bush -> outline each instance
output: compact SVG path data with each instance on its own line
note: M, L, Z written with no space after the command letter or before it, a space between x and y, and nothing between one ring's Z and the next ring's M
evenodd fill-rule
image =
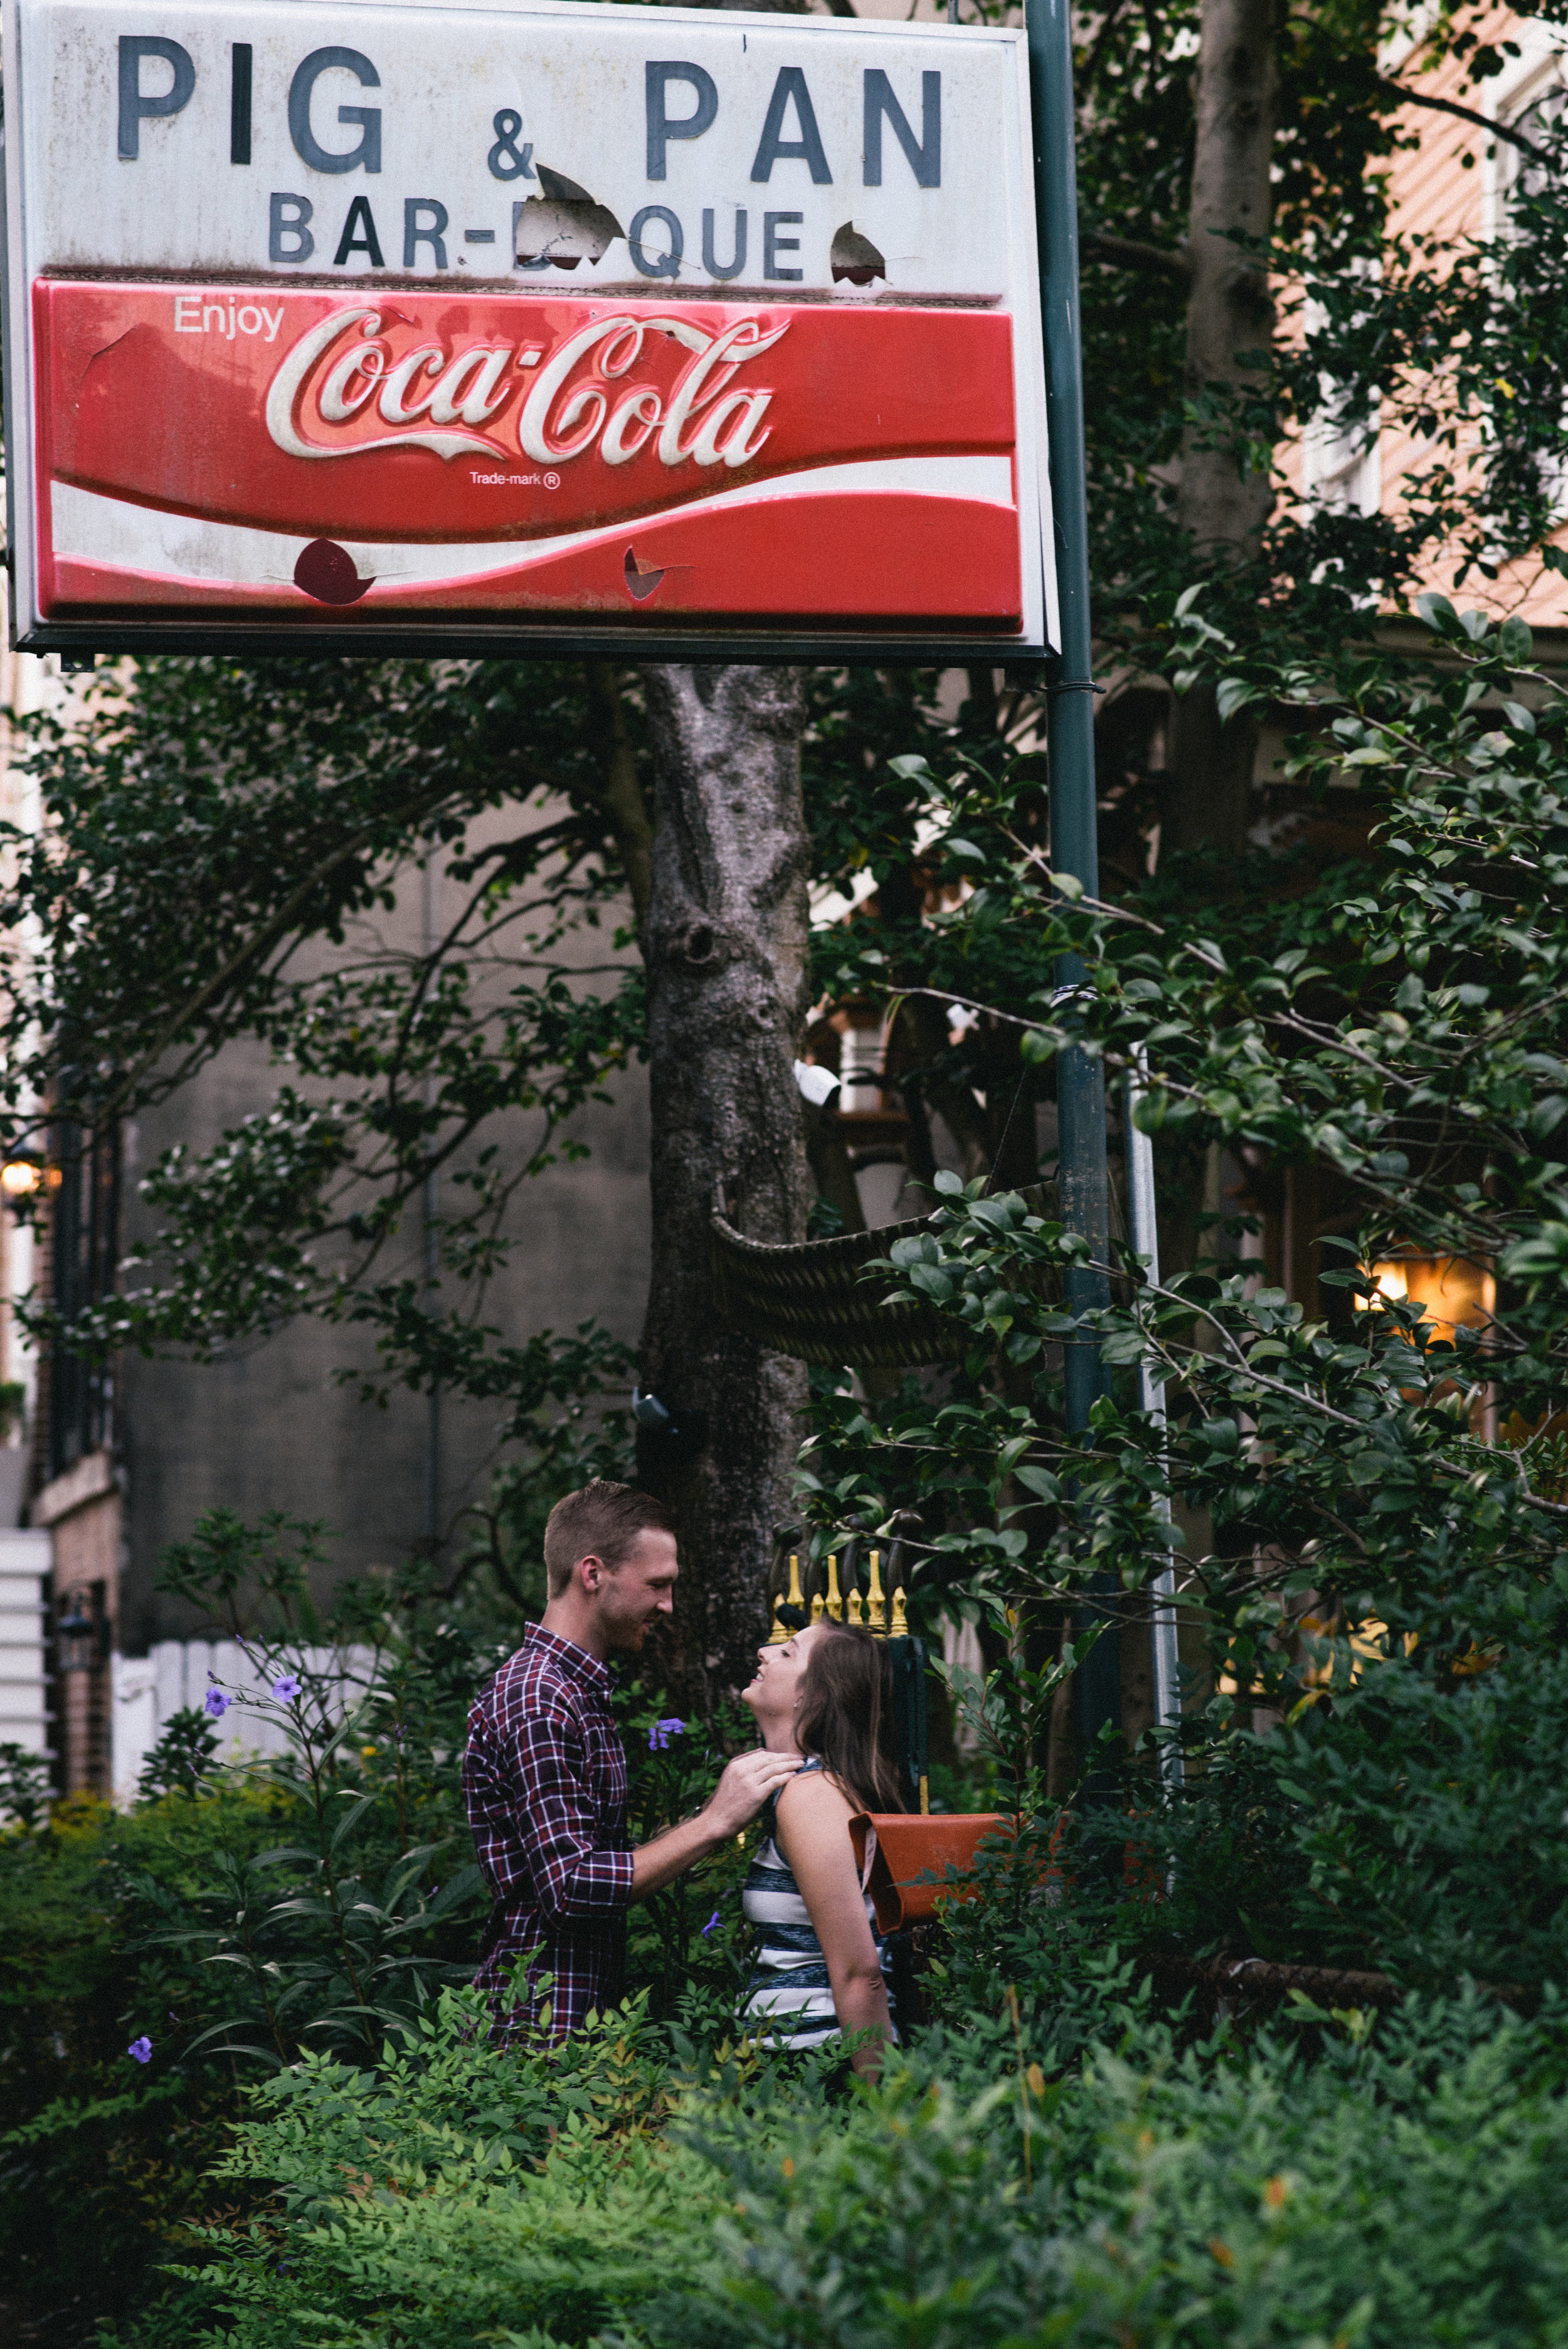
M472 2004L455 1995L387 2051L375 2075L315 2056L258 2089L222 2177L267 2202L249 2223L209 2230L212 2264L184 2273L216 2329L190 2335L240 2349L466 2349L478 2337L529 2345L614 2344L620 2349L1021 2348L1024 2344L1356 2344L1358 2349L1496 2349L1562 2339L1568 2295L1568 2113L1560 2092L1568 2011L1555 1999L1528 2025L1470 2001L1408 2005L1383 2023L1348 2016L1309 2064L1286 2027L1243 2044L1228 2027L1186 2051L1112 1964L1093 1976L1100 2035L1084 2049L1077 2027L1016 2040L1005 2015L892 2059L879 2088L836 2083L830 2064L701 2063L632 2006L563 2051L500 2057L475 2039Z
M233 2064L211 2059L180 2060L179 2050L219 2015L223 1970L205 1967L189 1946L163 1938L171 1920L187 1918L222 1857L239 1863L278 1837L287 1800L276 1787L237 1784L200 1801L170 1796L122 1816L84 1796L56 1806L40 1825L0 1834L0 2075L5 2080L5 2134L0 2137L0 2233L10 2290L27 2298L66 2339L80 2338L98 2315L133 2311L159 2288L156 2267L183 2240L187 2219L209 2207L204 2178L224 2116L236 2110ZM141 2064L127 2051L147 2036L152 2060Z
M212 1718L194 1708L172 1718L143 1772L138 1805L123 1815L88 1796L49 1807L27 1757L0 1755L0 1794L15 1824L0 1833L0 2075L6 2080L6 2128L0 2139L0 2237L13 2284L66 2339L86 2338L97 2320L131 2322L162 2292L161 2264L189 2250L228 2190L211 2175L253 2075L328 2057L346 2077L373 2078L388 2032L418 2029L444 1989L468 1981L488 1903L469 1840L459 1781L465 1715L474 1690L516 1642L490 1613L449 1608L418 1571L345 1590L332 1623L314 1618L304 1585L316 1532L273 1516L253 1527L220 1510L170 1557L167 1579L243 1639L291 1744L264 1768L219 1765ZM722 2033L744 1979L738 1886L747 1857L733 1847L699 1880L684 1879L634 1911L628 1962L651 2012ZM667 1701L633 1682L615 1696L628 1750L633 1832L644 1838L704 1800L724 1759L723 1724L671 1726ZM339 1678L317 1668L325 1640L374 1658L346 1705ZM180 2294L152 2323L177 2325Z

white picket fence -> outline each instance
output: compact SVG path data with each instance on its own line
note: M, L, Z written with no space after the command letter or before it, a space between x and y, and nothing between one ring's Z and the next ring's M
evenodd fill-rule
M139 1776L168 1719L181 1708L201 1708L209 1688L217 1685L237 1700L218 1723L220 1759L232 1762L284 1753L289 1744L286 1723L252 1655L235 1641L161 1641L144 1658L113 1658L113 1777L116 1801L133 1800ZM298 1651L306 1671L334 1685L340 1700L351 1707L360 1701L374 1664L374 1650L320 1647Z
M46 1531L0 1527L0 1743L15 1743L41 1756L47 1749L44 1586L52 1564L50 1537Z

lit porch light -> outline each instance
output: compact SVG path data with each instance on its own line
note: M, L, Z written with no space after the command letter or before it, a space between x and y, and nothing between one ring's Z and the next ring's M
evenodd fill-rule
M1460 1257L1413 1255L1375 1262L1368 1269L1377 1295L1356 1299L1357 1311L1379 1310L1383 1299L1422 1306L1424 1333L1439 1342L1454 1342L1457 1328L1485 1329L1495 1313L1495 1277L1489 1266Z
M6 1161L0 1168L0 1190L8 1201L18 1202L36 1195L45 1186L45 1169L37 1160L19 1156Z

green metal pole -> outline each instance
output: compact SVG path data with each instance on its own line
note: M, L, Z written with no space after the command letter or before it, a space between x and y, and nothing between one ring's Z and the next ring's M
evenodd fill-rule
M1099 896L1090 620L1070 13L1067 0L1027 0L1026 20L1031 77L1052 512L1060 623L1060 651L1047 669L1051 861L1056 871L1075 876L1088 895ZM1109 1261L1109 1205L1104 1080L1101 1063L1071 1050L1057 1060L1059 1200L1064 1226L1087 1238L1098 1267ZM1096 1644L1076 1677L1078 1734L1088 1744L1105 1724L1120 1725L1119 1671L1114 1628ZM1068 1434L1085 1432L1102 1379L1098 1345L1083 1338L1066 1347L1066 1414ZM1079 1267L1069 1271L1065 1283L1068 1311L1079 1317L1109 1303L1108 1275ZM1058 993L1083 986L1087 976L1079 957L1068 955L1056 967Z

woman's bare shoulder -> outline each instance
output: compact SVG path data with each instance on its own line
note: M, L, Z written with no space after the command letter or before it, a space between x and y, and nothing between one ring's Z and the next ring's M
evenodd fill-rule
M777 1812L781 1822L787 1818L806 1825L820 1821L836 1823L849 1819L862 1807L844 1790L837 1779L823 1770L803 1771L786 1782L777 1798Z

